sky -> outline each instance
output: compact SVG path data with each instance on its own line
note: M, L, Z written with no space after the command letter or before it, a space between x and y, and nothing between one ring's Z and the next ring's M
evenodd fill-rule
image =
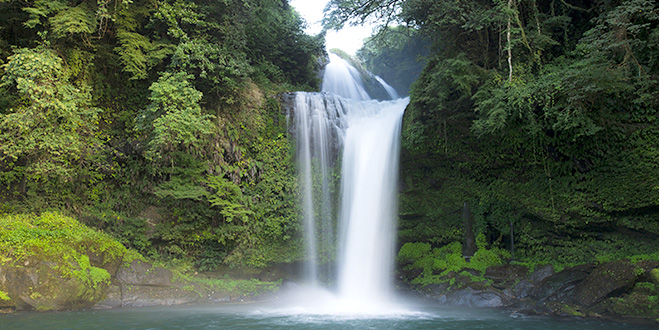
M349 54L354 55L358 49L363 45L363 40L372 34L373 26L359 26L355 27L347 26L339 31L328 31L326 37L326 46L328 50L335 48L341 49ZM291 0L290 3L300 14L306 21L308 26L305 32L311 35L317 35L322 29L321 21L323 17L323 11L328 1L326 0Z

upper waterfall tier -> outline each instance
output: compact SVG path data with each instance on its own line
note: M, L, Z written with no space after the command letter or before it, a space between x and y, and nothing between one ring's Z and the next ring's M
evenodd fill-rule
M323 77L322 92L329 92L348 99L359 100L370 100L371 98L365 89L361 77L360 72L343 59L334 53L329 54L330 61L325 69L325 73Z

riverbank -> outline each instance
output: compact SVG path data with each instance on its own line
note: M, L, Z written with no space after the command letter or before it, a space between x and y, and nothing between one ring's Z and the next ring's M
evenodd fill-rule
M659 262L650 260L630 260L626 259L603 263L589 263L563 269L557 271L551 264L531 269L521 264L506 264L488 267L482 276L475 271L467 269L459 273L454 272L446 275L441 283L422 285L404 285L441 305L452 306L492 308L504 308L511 311L512 315L542 315L564 317L594 318L659 325L659 302L657 298L659 293ZM411 272L405 272L398 275L408 283Z
M127 249L107 235L82 225L74 219L55 213L45 213L40 216L22 215L5 215L0 220L0 311L53 311L203 304L233 303L277 298L282 288L289 287L283 279L296 280L298 266L291 265L266 269L220 269L212 273L198 273L193 270L171 269L148 261L142 256ZM590 263L558 269L551 265L533 267L516 263L491 265L480 271L466 267L456 271L434 274L434 268L420 269L413 265L401 266L397 277L401 280L398 287L409 292L416 292L436 304L447 306L505 309L521 315L542 315L631 320L637 322L659 324L659 260L634 258L597 263ZM426 270L433 281L415 281ZM477 257L471 263L479 262Z
M265 273L231 277L215 274L201 274L189 269L170 269L154 264L138 253L128 249L108 235L83 225L76 220L57 213L44 213L40 216L30 215L3 215L0 219L0 312L21 311L55 311L128 307L162 306L199 303L213 303L241 301L277 290L281 282L275 279L281 277Z

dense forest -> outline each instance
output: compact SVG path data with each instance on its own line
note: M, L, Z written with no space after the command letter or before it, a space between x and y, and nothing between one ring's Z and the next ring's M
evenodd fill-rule
M287 1L77 0L0 1L0 57L2 68L0 103L0 213L38 213L55 210L76 217L83 223L112 234L125 245L157 260L189 260L195 268L208 271L221 264L260 266L277 262L289 262L300 258L293 154L278 96L279 92L318 89L320 66L325 55L323 36L311 37L303 33L304 22Z
M286 91L317 90L325 54L324 37L304 34L304 22L286 0L0 0L0 216L58 211L109 234L128 247L156 260L189 262L195 270L212 270L221 265L260 267L303 260L294 153L279 95ZM659 260L659 6L652 0L331 0L327 8L325 26L329 29L373 20L384 24L356 55L365 67L411 98L403 120L399 238L401 268L421 270L408 280L426 284L444 281L451 256L474 253L461 248L463 242L475 241L483 262L489 264L513 261L527 265L554 264L557 268L627 258ZM3 230L7 243L24 233Z
M501 258L536 264L551 263L562 267L595 261L603 262L623 258L658 259L659 239L659 156L657 152L659 101L659 9L655 1L638 0L566 1L560 0L460 1L337 1L332 1L330 24L355 23L375 19L399 24L384 29L359 52L367 66L377 74L407 70L411 63L397 59L402 53L419 54L426 64L411 90L411 101L404 118L400 238L409 251L419 250L415 258L432 253L428 246L438 248L453 242L465 242L464 219L474 219L473 235L507 255ZM424 266L427 281L433 281L432 264ZM430 50L424 55L417 46L429 41Z

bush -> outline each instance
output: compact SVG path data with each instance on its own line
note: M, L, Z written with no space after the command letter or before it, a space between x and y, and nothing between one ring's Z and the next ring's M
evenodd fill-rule
M453 242L442 247L438 248L432 249L429 243L406 243L401 248L398 255L398 261L401 263L404 270L421 270L421 274L411 280L411 283L424 286L431 284L443 283L448 282L453 283L452 278L459 274L469 277L473 281L485 281L483 275L486 269L491 266L502 264L504 260L510 258L510 254L506 251L495 247L488 249L484 234L480 234L477 238L478 249L468 263L462 255L462 244L459 242ZM472 273L464 271L468 269L477 270L481 275L475 277Z

